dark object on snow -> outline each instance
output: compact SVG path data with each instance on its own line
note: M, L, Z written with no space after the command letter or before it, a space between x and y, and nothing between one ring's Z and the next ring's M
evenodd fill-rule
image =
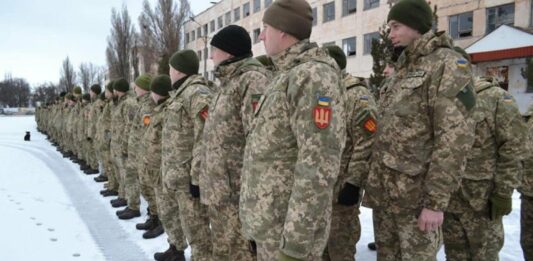
M178 251L174 245L170 245L169 249L168 249L164 252L158 252L154 254L154 259L158 261L171 260L184 261L186 260L183 251ZM170 259L173 258L175 259Z
M377 248L375 242L372 242L368 244L368 248L373 251L376 251Z
M126 199L120 198L116 198L118 199L114 199L110 201L110 202L112 206L112 207L117 208L122 207L127 205L127 203Z
M95 169L93 169L89 167L89 168L83 171L86 175L91 175L100 173L99 172L99 170Z
M95 180L93 181L98 182L104 182L108 181L108 178L105 176L101 174L93 179Z
M152 229L157 225L158 217L159 216L153 215L149 215L145 222L136 224L136 229L141 230L148 230Z
M139 210L134 210L128 207L126 207L121 213L117 215L121 220L128 220L136 217L140 217L141 215Z
M102 196L106 197L113 196L118 196L118 192L114 190L105 190L101 192Z
M143 238L146 239L150 239L155 238L159 236L164 233L164 229L160 221L158 219L157 221L157 226L143 233Z
M28 131L26 131L26 133L24 137L24 141L30 141L31 137L30 132Z

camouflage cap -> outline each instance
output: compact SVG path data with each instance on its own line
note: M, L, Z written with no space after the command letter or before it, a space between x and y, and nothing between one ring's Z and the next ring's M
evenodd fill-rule
M82 93L82 88L78 86L76 86L72 89L74 90L72 91L74 95L81 95Z

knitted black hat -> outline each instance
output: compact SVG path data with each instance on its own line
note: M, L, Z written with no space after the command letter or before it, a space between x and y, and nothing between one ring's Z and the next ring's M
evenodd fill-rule
M172 85L170 77L167 75L159 75L152 80L151 85L151 92L153 92L159 95L164 96L169 96L169 93L172 89Z
M101 92L101 86L99 84L95 84L91 86L90 89L93 92L97 95L99 95Z
M391 20L395 20L412 28L418 31L419 33L424 34L429 31L432 27L433 17L433 13L428 3L424 0L401 0L393 6L390 10L388 15L387 22Z
M82 95L82 99L86 101L90 101L90 95L87 93L86 93Z
M126 92L130 89L129 84L124 78L121 78L115 81L114 80L113 88L114 90L122 92Z
M62 91L59 95L59 97L65 97L66 94L68 94L64 91Z
M232 55L236 57L251 56L252 52L251 48L252 46L251 39L248 32L242 27L235 25L230 25L220 30L217 34L216 33L213 37L210 44L215 47Z

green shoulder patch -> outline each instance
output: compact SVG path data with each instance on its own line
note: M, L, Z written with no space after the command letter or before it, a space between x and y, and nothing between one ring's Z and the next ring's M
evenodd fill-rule
M456 96L466 108L469 111L475 106L476 102L475 96L472 87L469 85L468 85L464 87Z

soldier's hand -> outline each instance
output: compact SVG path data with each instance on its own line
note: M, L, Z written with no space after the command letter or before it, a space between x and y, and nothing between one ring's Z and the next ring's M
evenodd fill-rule
M339 194L338 199L338 203L342 205L348 206L352 206L356 204L359 200L359 194L360 188L349 183L345 183L344 187L342 189Z
M284 254L283 252L279 251L278 260L279 261L303 261L303 260L292 257Z
M442 225L443 221L443 212L441 211L436 211L425 208L423 208L418 218L418 226L421 231L426 232L430 232L435 231Z
M502 218L504 216L509 214L512 210L512 198L508 198L500 196L500 195L495 194L490 196L489 200L490 206L490 214L491 220L498 220Z
M192 184L191 182L189 186L190 194L195 198L199 198L200 196L200 190L199 186Z

